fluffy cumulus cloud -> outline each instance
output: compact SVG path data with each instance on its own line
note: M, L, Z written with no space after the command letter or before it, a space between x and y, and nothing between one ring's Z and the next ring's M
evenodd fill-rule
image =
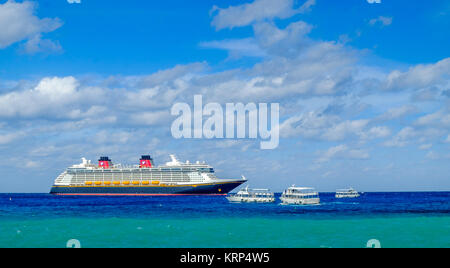
M0 117L7 118L11 118L36 117L45 115L51 117L71 117L76 116L78 110L66 110L66 107L74 107L70 105L81 103L84 99L87 105L91 104L90 100L97 98L95 90L84 91L78 89L78 81L73 77L66 77L62 78L56 77L42 79L34 88L21 91L14 91L0 96Z
M61 27L62 23L58 18L40 18L35 15L37 4L27 1L20 3L13 0L9 0L5 3L0 5L0 28L2 29L0 32L0 49L3 49L15 43L27 40L23 48L24 53L33 53L40 52L44 50L47 52L60 51L61 49L60 45L56 42L42 38L42 34L51 32Z
M68 0L66 1L70 4L80 4L81 2L81 0Z
M170 105L174 103L176 98L187 88L183 77L177 77L172 81L168 80L161 84L148 88L144 85L152 85L151 81L159 74L155 74L151 76L133 77L143 85L136 87L129 85L128 89L120 88L92 86L88 84L80 84L79 80L73 77L52 77L44 78L31 88L7 93L0 95L0 118L6 119L17 118L27 119L34 118L44 118L50 120L66 120L70 121L91 120L94 124L102 120L106 123L115 123L117 118L121 118L123 124L152 125L168 119Z

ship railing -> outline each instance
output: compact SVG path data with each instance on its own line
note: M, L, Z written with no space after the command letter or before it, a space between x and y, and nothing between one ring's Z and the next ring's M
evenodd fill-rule
M117 164L113 166L114 168L125 169L136 169L140 167L139 165L127 165L121 164Z

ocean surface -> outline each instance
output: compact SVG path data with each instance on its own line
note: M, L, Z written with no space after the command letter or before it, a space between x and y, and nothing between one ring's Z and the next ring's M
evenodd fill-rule
M211 247L255 248L274 247L327 247L336 248L349 247L364 248L371 239L373 245L384 247L450 247L450 192L415 193L365 193L359 199L337 200L332 193L320 193L322 204L318 206L284 206L277 204L231 204L222 196L139 197L87 197L53 196L46 194L0 194L0 247L41 247L64 248L69 240L74 241L73 245L84 247L198 247L202 248Z

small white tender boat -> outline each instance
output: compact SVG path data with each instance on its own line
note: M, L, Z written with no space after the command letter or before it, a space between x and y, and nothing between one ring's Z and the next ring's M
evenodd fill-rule
M356 198L360 197L360 195L357 191L352 188L347 189L337 190L335 197L339 199L346 198Z
M250 190L248 186L244 189L239 191L238 193L234 194L230 194L226 197L230 202L237 203L271 203L275 202L275 199L274 194L267 189L251 189Z
M297 187L293 186L284 191L281 197L282 205L318 205L320 204L320 200L318 192L313 188L301 187Z

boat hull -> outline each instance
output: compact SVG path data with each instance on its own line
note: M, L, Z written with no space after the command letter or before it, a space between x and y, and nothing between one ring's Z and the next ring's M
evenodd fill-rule
M231 196L227 196L227 200L230 202L235 203L273 203L275 202L275 198L246 198Z
M361 196L358 194L353 194L349 195L335 195L335 198L339 199L352 198L358 198Z
M281 199L283 205L319 205L320 203L320 198L310 198L306 199L292 198L281 197L280 199Z
M58 186L54 185L51 189L50 194L59 195L87 195L112 196L116 195L119 196L128 195L143 196L147 195L151 196L166 195L225 195L246 181L235 181L229 182L208 184L186 185L147 186Z

